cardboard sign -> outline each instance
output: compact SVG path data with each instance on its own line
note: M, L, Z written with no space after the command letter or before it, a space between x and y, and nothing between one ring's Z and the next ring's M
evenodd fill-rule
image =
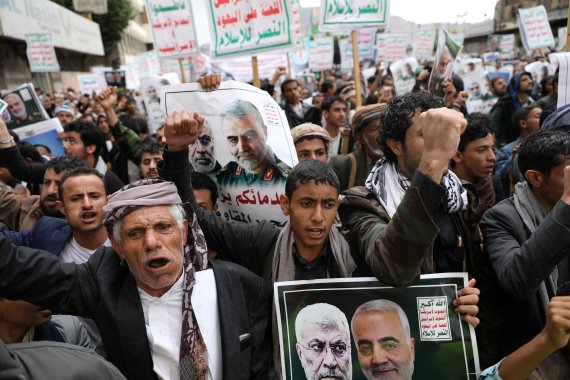
M534 49L550 47L554 46L555 42L546 11L545 7L541 5L540 6L523 9L519 9L519 30L522 44L526 51L529 52Z
M60 68L55 51L51 34L46 33L44 34L30 34L26 35L26 40L27 46L26 50L31 72L59 72Z
M334 51L334 42L333 37L318 37L310 42L309 55L309 69L312 71L319 71L332 69L333 65Z
M349 1L329 0L322 0L320 8L320 19L319 30L324 31L353 30L365 27L387 27L390 13L389 12L389 0L353 0Z
M376 40L376 45L378 54L377 57L378 60L382 60L388 62L392 62L404 59L407 57L407 50L409 43L409 36L402 34L378 34Z

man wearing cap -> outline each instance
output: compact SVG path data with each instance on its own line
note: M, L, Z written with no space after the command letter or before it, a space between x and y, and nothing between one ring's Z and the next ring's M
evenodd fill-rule
M310 123L303 123L291 129L291 132L297 155L299 162L306 160L319 160L326 164L329 158L328 153L330 141L330 136L324 128L318 125Z
M55 109L55 115L59 120L63 128L65 128L70 122L74 120L75 114L75 110L69 106L65 104L63 104Z
M0 298L21 299L49 308L57 313L77 315L94 319L101 333L109 361L129 379L213 379L267 379L271 352L266 332L269 303L263 288L263 280L239 266L224 261L208 262L205 239L191 208L183 205L174 184L157 178L131 183L110 196L106 208L105 225L113 248L102 248L92 255L88 262L80 265L59 263L56 257L42 251L14 246L4 238L0 238Z
M330 165L338 176L340 182L341 192L355 186L364 186L367 177L377 161L384 156L379 146L377 140L380 123L380 114L386 106L386 104L375 104L362 107L357 111L352 119L351 126L351 131L354 138L360 143L360 147L347 155L338 155L331 158Z

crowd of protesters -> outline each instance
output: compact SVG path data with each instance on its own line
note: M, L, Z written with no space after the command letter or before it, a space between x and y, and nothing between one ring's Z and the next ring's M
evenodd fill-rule
M140 110L133 91L119 92L113 86L97 94L80 94L71 88L55 95L37 92L49 116L58 118L63 128L61 140L65 156L53 157L48 147L19 141L17 134L0 122L0 378L15 378L23 372L32 378L229 379L269 379L282 377L272 298L272 282L372 276L385 284L401 288L414 284L422 273L468 272L471 280L452 303L464 321L475 327L483 379L570 379L570 258L570 107L557 107L558 76L546 76L537 84L524 67L531 59L518 61L508 83L499 77L487 82L490 90L498 99L488 114L466 112L464 84L456 74L444 83L443 97L427 90L430 62L415 69L416 85L411 93L396 94L392 73L378 63L371 77L356 78L333 70L295 80L281 67L261 86L282 105L300 163L285 173L285 196L280 205L289 222L281 229L266 221L247 225L228 222L217 214L218 187L198 166L202 163L210 172L222 170L204 157L189 161L189 147L196 143L206 146L204 118L195 110L175 111L158 131L150 132L144 108ZM220 75L211 74L197 80L206 91L217 91ZM313 372L344 379L338 362Z

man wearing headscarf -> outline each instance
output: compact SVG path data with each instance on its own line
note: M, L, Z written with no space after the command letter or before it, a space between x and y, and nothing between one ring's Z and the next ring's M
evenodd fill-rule
M7 239L0 237L0 298L21 299L52 309L55 313L77 315L94 319L100 330L108 358L128 379L219 379L265 379L269 370L270 347L265 335L269 306L262 279L236 265L221 261L208 263L206 241L190 206L183 205L174 184L157 178L151 178L129 184L110 196L106 208L105 223L113 248L102 248L92 255L88 262L82 265L59 263L56 257L42 251L13 246Z
M512 119L514 112L523 107L532 105L535 102L531 95L533 87L533 82L531 74L526 72L522 72L513 76L509 83L506 94L500 98L490 111L491 124L490 125L496 137L496 146L500 147L513 141L519 136L519 132L518 127L514 126Z

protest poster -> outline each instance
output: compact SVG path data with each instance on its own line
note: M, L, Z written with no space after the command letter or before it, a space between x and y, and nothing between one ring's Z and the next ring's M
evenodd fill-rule
M305 40L304 48L293 51L288 53L290 60L293 72L297 75L308 70L309 60L310 53L309 52L311 40L310 37L305 37L304 42Z
M464 83L465 89L469 95L469 97L465 103L465 105L469 113L480 112L478 113L488 114L495 103L497 102L498 98L491 93L488 80L488 75L482 67L480 59L472 59L466 61L474 65L470 66L460 75Z
M97 14L107 14L108 12L107 4L107 0L73 0L73 7L76 12L81 12Z
M130 65L121 65L120 70L124 71L125 73L125 78L126 88L131 89L138 89L140 86L140 77L139 73L138 68L135 63Z
M113 71L105 71L104 73L106 82L108 86L112 86L117 87L117 90L124 92L127 87L126 78L126 74L124 70L115 70Z
M48 147L51 151L54 157L60 156L64 156L65 154L63 150L62 143L58 136L59 133L64 131L58 118L50 119L14 129L13 131L17 134L21 141L27 142L33 145L40 144Z
M390 70L393 76L395 90L397 95L403 95L412 91L415 85L416 80L414 72L418 65L416 58L412 57L397 61L390 65Z
M309 55L309 69L312 71L320 71L332 69L333 65L334 51L334 42L333 37L317 37L310 42Z
M355 0L349 1L327 0L322 0L320 4L320 14L319 31L355 30L364 27L387 27L390 13L389 12L389 0Z
M237 57L230 60L225 60L220 65L221 69L230 74L231 74L232 78L238 81L247 83L253 81L253 73L251 63L251 58L247 57ZM277 67L287 67L287 57L286 53L274 53L272 54L261 54L257 56L258 64L258 72L260 78L272 78Z
M184 57L193 54L198 53L198 46L194 24L194 20L189 0L146 0L146 7L148 16L149 24L153 34L154 48L160 58L175 58Z
M141 84L140 88L142 92L142 97L144 105L144 109L146 109L148 121L149 130L152 135L159 128L166 123L166 115L160 104L160 90L163 85L167 85L169 84L168 80L156 76L141 78Z
M565 51L567 42L567 27L560 27L562 28L558 28L558 38L557 51Z
M195 143L190 146L190 161L195 170L206 173L216 181L219 189L218 210L224 220L245 223L255 223L261 220L268 220L275 225L283 226L288 219L282 212L279 205L280 200L284 195L285 181L289 171L298 161L287 121L283 111L268 93L252 86L234 81L223 81L218 90L210 92L203 91L197 83L162 87L161 100L167 114L183 109L199 112L205 119L204 130Z
M26 41L27 45L26 52L30 67L30 72L59 72L60 68L55 51L51 34L47 33L40 34L26 34Z
M521 41L523 46L527 52L540 48L553 47L555 43L545 7L541 4L540 6L522 9L519 9L519 17L518 21Z
M301 21L301 11L300 0L288 0L288 5L289 18L291 21L291 36L293 40L293 44L295 48L303 49L305 44L303 29Z
M378 54L376 59L388 62L392 62L404 59L407 57L407 50L409 43L409 37L404 34L377 34L376 39L376 45Z
M439 96L443 96L443 82L451 79L453 72L454 61L462 50L462 46L449 35L445 27L441 27L438 38L438 43L435 60L429 81L429 89L435 94Z
M417 38L415 45L415 50L414 54L417 59L426 59L432 57L434 49L435 42L436 36L436 32L432 30L419 30Z
M160 62L154 50L151 50L146 52L139 54L135 57L135 64L138 70L140 78L142 78L160 74L161 70Z
M559 108L570 103L570 53L563 52L559 53L553 53L549 54L549 58L550 62L554 64L558 64L559 70L558 77L559 75L558 89L558 93L557 108Z
M81 75L77 76L79 88L81 94L88 94L90 95L94 93L98 94L107 88L106 82L103 76L99 75L95 75L91 74L92 75Z
M418 284L403 288L394 288L384 285L373 278L351 278L282 282L274 282L274 298L279 335L282 375L285 380L316 378L317 365L310 366L311 358L318 359L330 347L338 365L334 368L327 368L330 378L361 380L371 377L371 361L366 359L371 353L370 341L384 341L388 344L398 344L397 360L390 361L392 365L397 366L398 378L421 380L446 379L476 379L480 370L476 339L474 329L460 319L452 303L458 291L467 285L467 273L445 273L430 275L422 275ZM327 329L318 327L326 324Z
M468 99L465 103L468 114L475 113L489 114L492 108L499 98L492 95L484 99L481 98L477 99Z
M352 40L349 38L338 38L338 44L339 48L341 57L341 71L348 71L352 70L354 66L353 53L352 44L348 41Z
M293 34L294 28L289 11L291 0L276 0L272 1L252 0L245 2L239 2L231 0L208 0L206 9L209 14L211 33L214 39L212 52L214 58L235 55L251 55L257 52L261 53L272 50L284 50L294 47L294 41Z
M7 111L3 115L3 119L9 129L12 129L32 124L41 121L46 120L50 117L48 115L36 94L34 87L32 83L28 83L21 86L15 90L3 96L3 100L7 103Z

